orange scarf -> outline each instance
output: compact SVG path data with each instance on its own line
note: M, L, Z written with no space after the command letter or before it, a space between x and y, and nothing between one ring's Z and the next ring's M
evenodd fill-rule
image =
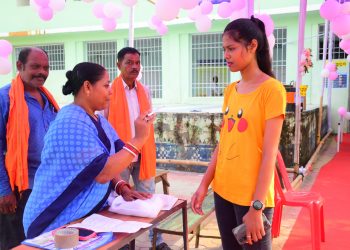
M129 141L131 138L131 129L128 105L125 93L122 77L120 76L113 81L112 86L112 94L110 102L108 120L117 132L119 137L125 142ZM154 128L152 124L151 126L150 135L143 147L141 149L141 154L140 171L139 180L145 180L155 176L156 172L156 149L154 137ZM141 114L151 109L149 100L148 99L144 88L142 84L138 81L136 82L137 86L136 90Z
M5 158L5 164L9 178L12 191L16 185L19 191L20 192L29 188L28 177L28 142L30 130L28 112L28 107L24 97L24 86L22 80L18 74L12 81L11 87L9 91L9 96L10 102L8 119L6 131L7 152ZM52 96L44 87L40 87L40 89L58 112L59 108L56 102Z

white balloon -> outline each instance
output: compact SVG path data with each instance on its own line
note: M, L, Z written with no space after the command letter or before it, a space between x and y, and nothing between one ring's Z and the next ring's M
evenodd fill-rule
M327 78L329 76L330 72L328 69L324 68L321 72L321 77L323 78Z
M125 5L130 7L134 6L137 2L137 0L122 0L122 1L124 4Z
M50 0L49 6L52 10L57 11L62 11L65 7L65 0Z
M7 74L11 72L12 66L10 60L6 58L2 57L0 57L0 74L3 75Z
M350 53L347 57L347 61L350 62Z
M196 27L199 32L207 32L211 29L212 23L209 17L205 15L201 15L203 16L199 16L195 22Z
M106 2L103 7L103 11L104 15L108 18L120 18L122 15L122 11L119 7L119 6L112 2Z

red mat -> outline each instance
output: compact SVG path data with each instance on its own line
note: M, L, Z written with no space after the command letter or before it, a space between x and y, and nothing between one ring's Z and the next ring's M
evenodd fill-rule
M325 231L326 242L321 243L321 249L337 250L350 249L350 134L344 134L344 139L340 147L340 152L336 154L332 160L324 166L322 168L312 188L312 191L319 192L325 199L324 209ZM305 249L312 249L311 240L311 236L310 217L307 209L302 209L292 230L290 235L283 248L284 250Z

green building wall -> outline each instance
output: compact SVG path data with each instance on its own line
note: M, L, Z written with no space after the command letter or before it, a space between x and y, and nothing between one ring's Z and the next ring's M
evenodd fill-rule
M63 43L65 51L65 69L60 71L51 71L46 85L53 93L62 106L72 101L73 98L61 95L61 88L65 81L65 72L70 69L76 64L85 60L86 49L84 46L85 42L98 41L116 41L118 50L127 44L128 34L129 8L123 7L123 16L118 21L117 29L113 32L109 33L102 30L100 21L93 16L92 11L93 4L89 4L79 1L68 0L65 8L62 12L58 12L50 22L42 22L31 6L18 6L15 0L1 3L0 39L8 39L14 47L21 46ZM222 97L191 97L190 93L191 73L191 34L198 34L194 24L188 19L185 11L181 11L179 16L175 21L167 22L169 33L162 37L162 64L163 98L153 100L154 106L162 106L173 107L177 106L210 105L219 107L222 102ZM276 28L283 27L287 28L287 64L286 84L296 80L297 72L298 20L299 12L299 1L295 0L281 1L267 0L265 1L256 1L255 6L256 12L271 14ZM320 74L322 67L322 61L318 60L318 25L325 22L319 15L319 7L323 0L309 0L307 17L305 29L305 48L312 48L314 68L303 77L303 84L308 85L307 102L308 107L318 106L321 92L322 80ZM147 0L139 0L135 10L135 38L142 38L159 36L155 31L148 28L148 21L154 13L154 6ZM349 92L349 86L345 89L332 89L333 126L335 130L337 119L336 111L339 106L348 106ZM213 10L213 24L210 32L221 32L229 21L218 18ZM0 87L11 81L16 72L15 65L16 59L13 52L12 58L13 70L9 75L0 75ZM341 70L347 73L349 79L349 62ZM231 73L231 80L239 79L239 75ZM324 103L327 104L327 89L324 98ZM118 5L123 6L119 0L114 0ZM23 36L22 32L28 32L32 34ZM107 2L107 0L97 0L94 2Z

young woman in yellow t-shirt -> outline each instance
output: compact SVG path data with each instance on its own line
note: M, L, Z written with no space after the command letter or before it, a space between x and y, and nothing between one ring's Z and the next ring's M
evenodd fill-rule
M225 89L224 102L222 107L223 115L223 123L220 136L220 141L214 152L208 168L197 190L192 198L192 208L194 212L202 214L201 205L211 182L213 187L217 220L221 236L223 249L271 249L271 234L270 229L264 230L262 215L263 212L271 223L273 213L274 201L273 174L280 136L285 113L286 97L283 85L273 77L268 43L263 22L253 17L249 19L238 19L233 21L226 26L222 38L223 42L224 56L228 66L232 72L240 72L242 77L240 81L231 84ZM232 229L243 223L246 225L246 235L247 243L240 246L232 233Z

